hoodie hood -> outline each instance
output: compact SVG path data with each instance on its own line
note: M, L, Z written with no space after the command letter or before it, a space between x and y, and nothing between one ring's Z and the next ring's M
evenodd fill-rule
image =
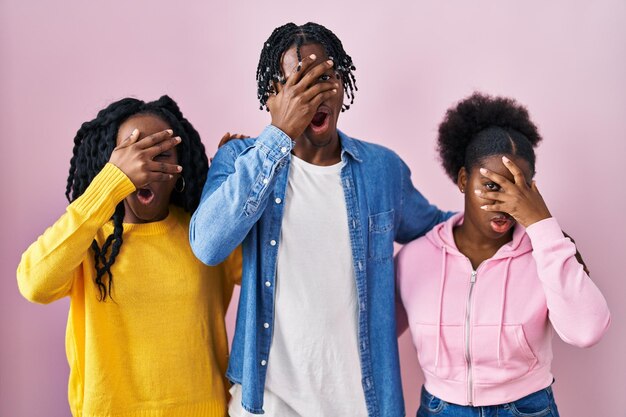
M446 221L437 225L426 234L426 238L436 247L440 249L445 249L446 253L460 256L464 256L458 249L455 242L453 232L454 227L463 223L464 219L464 212L459 212ZM498 259L513 258L532 251L532 245L524 227L518 223L515 223L512 240L501 247L491 259Z

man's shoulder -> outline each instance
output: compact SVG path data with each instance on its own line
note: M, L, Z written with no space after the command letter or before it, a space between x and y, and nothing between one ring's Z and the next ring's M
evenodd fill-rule
M396 152L389 148L380 144L367 141L355 138L349 137L349 139L356 150L359 158L364 163L377 165L381 163L388 165L398 165L402 164L402 160Z
M235 159L246 149L254 145L256 138L247 138L243 139L233 139L229 141L217 149L216 158L219 154L222 157L230 156L230 158Z

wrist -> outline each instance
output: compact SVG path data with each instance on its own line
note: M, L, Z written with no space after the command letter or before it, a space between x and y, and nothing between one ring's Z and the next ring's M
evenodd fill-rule
M272 122L271 125L283 132L286 135L292 140L295 140L298 135L296 133L293 129L289 129L287 126L283 126L279 123Z
M526 228L527 228L534 224L550 218L553 216L548 212L540 215L534 216L526 221L525 224L521 224Z

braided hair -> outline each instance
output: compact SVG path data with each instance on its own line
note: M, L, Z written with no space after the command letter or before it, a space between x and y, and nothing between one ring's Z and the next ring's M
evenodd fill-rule
M320 44L324 49L329 59L334 62L334 68L338 77L342 79L345 92L350 102L349 104L343 103L342 111L348 110L354 101L354 94L358 89L356 85L356 79L353 73L356 69L350 56L344 51L342 43L334 33L325 27L315 23L311 22L298 26L293 23L288 23L275 29L265 43L262 49L256 73L257 87L257 97L260 102L260 110L264 108L269 111L266 104L269 96L275 93L274 83L286 84L286 79L281 68L281 59L285 51L295 45L298 62L302 62L300 47L306 44Z
M180 136L182 141L176 148L179 163L183 168L182 175L185 185L183 192L172 192L169 202L191 213L197 208L208 169L208 162L202 142L198 133L188 120L184 117L175 101L165 95L156 101L146 102L132 98L125 98L111 104L99 112L96 118L82 124L74 139L73 155L70 161L70 166L65 195L70 203L82 195L95 177L109 160L112 152L116 146L116 141L119 127L125 121L135 115L149 114L160 118L172 128L175 135ZM101 248L94 238L91 247L94 256L96 272L95 283L98 288L100 301L105 301L107 297L111 298L113 276L111 269L118 255L123 242L123 220L125 213L124 205L122 201L117 206L112 217L113 225L113 233L107 237Z
M513 99L504 97L494 97L476 92L462 100L455 106L447 110L446 114L438 130L438 150L441 162L448 176L456 183L460 167L465 167L469 171L488 156L505 154L520 156L528 162L533 176L535 172L535 154L534 149L542 139L535 124L531 121L527 109Z

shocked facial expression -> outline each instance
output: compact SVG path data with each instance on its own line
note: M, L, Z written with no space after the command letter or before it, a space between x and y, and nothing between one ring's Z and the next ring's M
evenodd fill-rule
M125 210L124 223L144 223L162 220L167 217L169 210L170 197L179 175L174 175L172 179L162 182L153 182L135 191L124 200ZM129 136L136 127L140 133L139 141L148 136L172 128L164 121L155 115L145 114L133 116L120 125L117 137L117 145ZM178 164L178 156L175 148L164 152L153 158L154 161L174 164Z
M344 93L343 81L334 68L330 68L319 78L318 82L331 81L336 81L339 85L337 93L320 104L311 122L303 133L304 138L311 142L314 146L321 147L325 146L331 143L333 139L337 138L337 121L342 108ZM305 44L300 46L300 53L302 57L306 57L312 54L316 56L315 62L306 69L302 76L316 66L328 60L328 57L324 49L320 44L313 43L311 44ZM298 65L299 61L297 55L296 46L293 46L284 52L282 58L281 67L286 79L288 78ZM277 87L279 92L282 86L279 84Z
M502 156L506 156L516 164L522 171L528 184L532 179L530 165L526 160L512 155L493 155L482 159L469 173L464 167L459 171L458 186L465 194L465 222L470 222L475 230L483 236L490 239L499 239L511 234L515 221L509 214L501 212L490 212L483 210L480 206L494 204L494 201L485 199L476 195L474 190L481 190L485 192L501 192L500 186L480 173L481 167L507 178L510 182L514 182L513 174L505 166L502 161Z

